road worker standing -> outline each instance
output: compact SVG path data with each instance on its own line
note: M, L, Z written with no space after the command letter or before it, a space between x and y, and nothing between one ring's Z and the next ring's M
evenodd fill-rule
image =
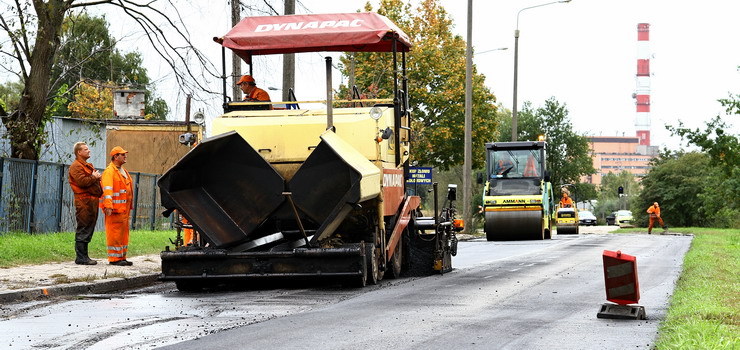
M111 265L130 266L134 264L126 260L129 240L129 220L133 202L133 189L131 176L123 166L127 160L127 151L117 145L110 151L111 163L103 172L101 182L103 190L103 196L99 204L105 215L106 238L107 244L108 260Z
M98 216L98 207L99 199L102 194L102 190L100 182L101 174L96 170L92 164L87 162L90 157L90 148L83 142L77 142L74 146L75 161L70 165L68 180L74 194L74 203L76 216L75 249L76 256L75 263L81 265L96 265L97 261L90 259L88 253L88 246L92 238Z
M660 208L658 202L654 202L653 205L648 208L646 212L649 214L649 220L648 233L651 234L652 229L656 220L658 221L663 229L666 230L667 228L663 221L661 217Z

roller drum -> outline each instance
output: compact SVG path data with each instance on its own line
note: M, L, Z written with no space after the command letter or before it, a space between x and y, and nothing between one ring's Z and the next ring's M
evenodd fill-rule
M501 240L544 240L543 217L542 211L513 211L487 211L485 214L485 230L488 241Z

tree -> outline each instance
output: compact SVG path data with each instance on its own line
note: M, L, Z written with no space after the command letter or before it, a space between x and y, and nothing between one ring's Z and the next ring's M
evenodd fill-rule
M611 172L604 175L602 178L598 193L598 203L595 208L594 214L601 217L605 217L612 212L621 209L631 209L640 208L634 206L630 200L639 195L641 188L634 175L624 169L621 173L616 174ZM623 194L621 197L618 193L618 187L623 187Z
M452 34L452 21L437 0L424 0L415 9L399 0L382 0L377 12L388 17L410 36L413 46L407 57L408 92L412 111L412 124L414 143L411 159L419 164L429 165L445 170L463 163L464 131L465 67L465 41L459 36ZM356 84L364 95L391 98L393 94L392 61L388 54L359 52L352 55L345 55L340 58L342 74L349 75L350 60L354 57ZM482 168L485 158L485 143L494 140L497 125L495 97L484 84L485 77L473 70L473 130L472 134L473 156L473 168ZM341 86L340 96L349 96L349 86ZM364 9L372 12L369 2Z
M47 106L56 90L51 87L52 68L60 46L64 20L73 11L108 5L121 11L136 23L146 34L150 43L175 73L175 80L189 93L213 93L201 83L205 79L197 77L197 72L190 67L198 66L205 70L201 74L207 73L215 77L216 70L190 42L187 28L180 17L175 4L171 2L124 0L18 0L0 15L0 29L4 30L10 41L9 49L0 50L0 55L4 59L1 63L3 69L16 75L24 87L17 110L2 119L7 129L11 145L11 157L37 160L39 147L44 137L42 128L45 122ZM173 31L169 36L161 29L165 27ZM199 65L190 64L191 58L197 60Z
M646 226L648 220L646 210L653 202L659 202L663 218L666 223L673 226L703 226L709 223L709 215L699 198L708 191L714 191L707 187L707 180L716 175L718 168L709 167L710 159L706 154L692 152L683 154L678 153L665 157L654 163L650 171L641 182L643 189L639 195L633 203L634 207L633 212L637 225Z
M556 186L568 183L578 183L581 176L595 173L588 140L585 136L579 135L575 132L568 116L568 111L565 104L561 104L553 97L545 101L544 107L533 108L531 102L525 102L523 108L518 115L518 140L537 140L540 135L544 135L547 145L547 167L551 174L551 182ZM500 129L499 141L511 141L511 125L510 121Z
M718 115L713 119L706 123L706 127L703 131L698 128L694 130L684 127L680 120L678 128L667 124L665 128L675 135L680 136L689 143L697 146L711 158L712 163L722 168L726 176L730 178L737 174L740 164L740 138L736 135L726 133L725 130L729 129L728 125L722 121L722 117ZM732 96L728 99L722 99L718 101L725 107L728 115L734 114L740 116L740 95Z
M110 119L113 115L113 92L111 87L90 81L83 81L78 86L75 92L74 101L69 103L68 108L73 117L85 119Z
M105 17L93 17L85 13L68 15L63 24L63 30L60 47L52 71L52 90L66 84L70 92L77 95L77 86L84 81L108 81L111 88L118 86L145 90L145 101L146 119L155 119L164 120L169 110L165 101L156 96L154 89L150 85L151 81L139 52L129 52L124 54L116 48L117 42L109 33L108 23ZM54 116L68 116L74 114L70 111L62 109ZM90 100L79 102L83 105L89 105ZM69 98L57 94L56 98ZM112 114L104 114L106 118L111 118Z
M697 145L708 158L707 166L712 170L712 175L702 179L701 183L704 190L692 203L700 207L697 211L702 212L704 222L709 225L720 227L740 227L740 201L736 200L740 197L740 138L736 135L727 133L728 125L722 120L722 116L716 116L715 118L707 122L704 130L686 128L680 121L677 127L667 125L666 129L679 136L689 144ZM719 99L728 116L740 116L740 95L731 95L727 99Z

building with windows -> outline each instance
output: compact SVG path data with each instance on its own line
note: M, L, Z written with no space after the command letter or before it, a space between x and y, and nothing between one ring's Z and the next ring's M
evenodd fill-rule
M658 146L652 146L640 145L640 137L596 136L589 137L590 147L593 163L596 173L590 176L584 176L581 180L581 182L600 185L603 176L609 173L618 174L625 170L636 176L638 180L646 174L650 169L650 161L658 155Z

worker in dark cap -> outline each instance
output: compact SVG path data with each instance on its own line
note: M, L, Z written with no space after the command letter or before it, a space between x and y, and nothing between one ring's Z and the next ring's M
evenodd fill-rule
M237 83L245 95L244 101L255 102L270 102L271 100L269 95L266 91L262 89L257 87L254 78L250 75L243 75Z

